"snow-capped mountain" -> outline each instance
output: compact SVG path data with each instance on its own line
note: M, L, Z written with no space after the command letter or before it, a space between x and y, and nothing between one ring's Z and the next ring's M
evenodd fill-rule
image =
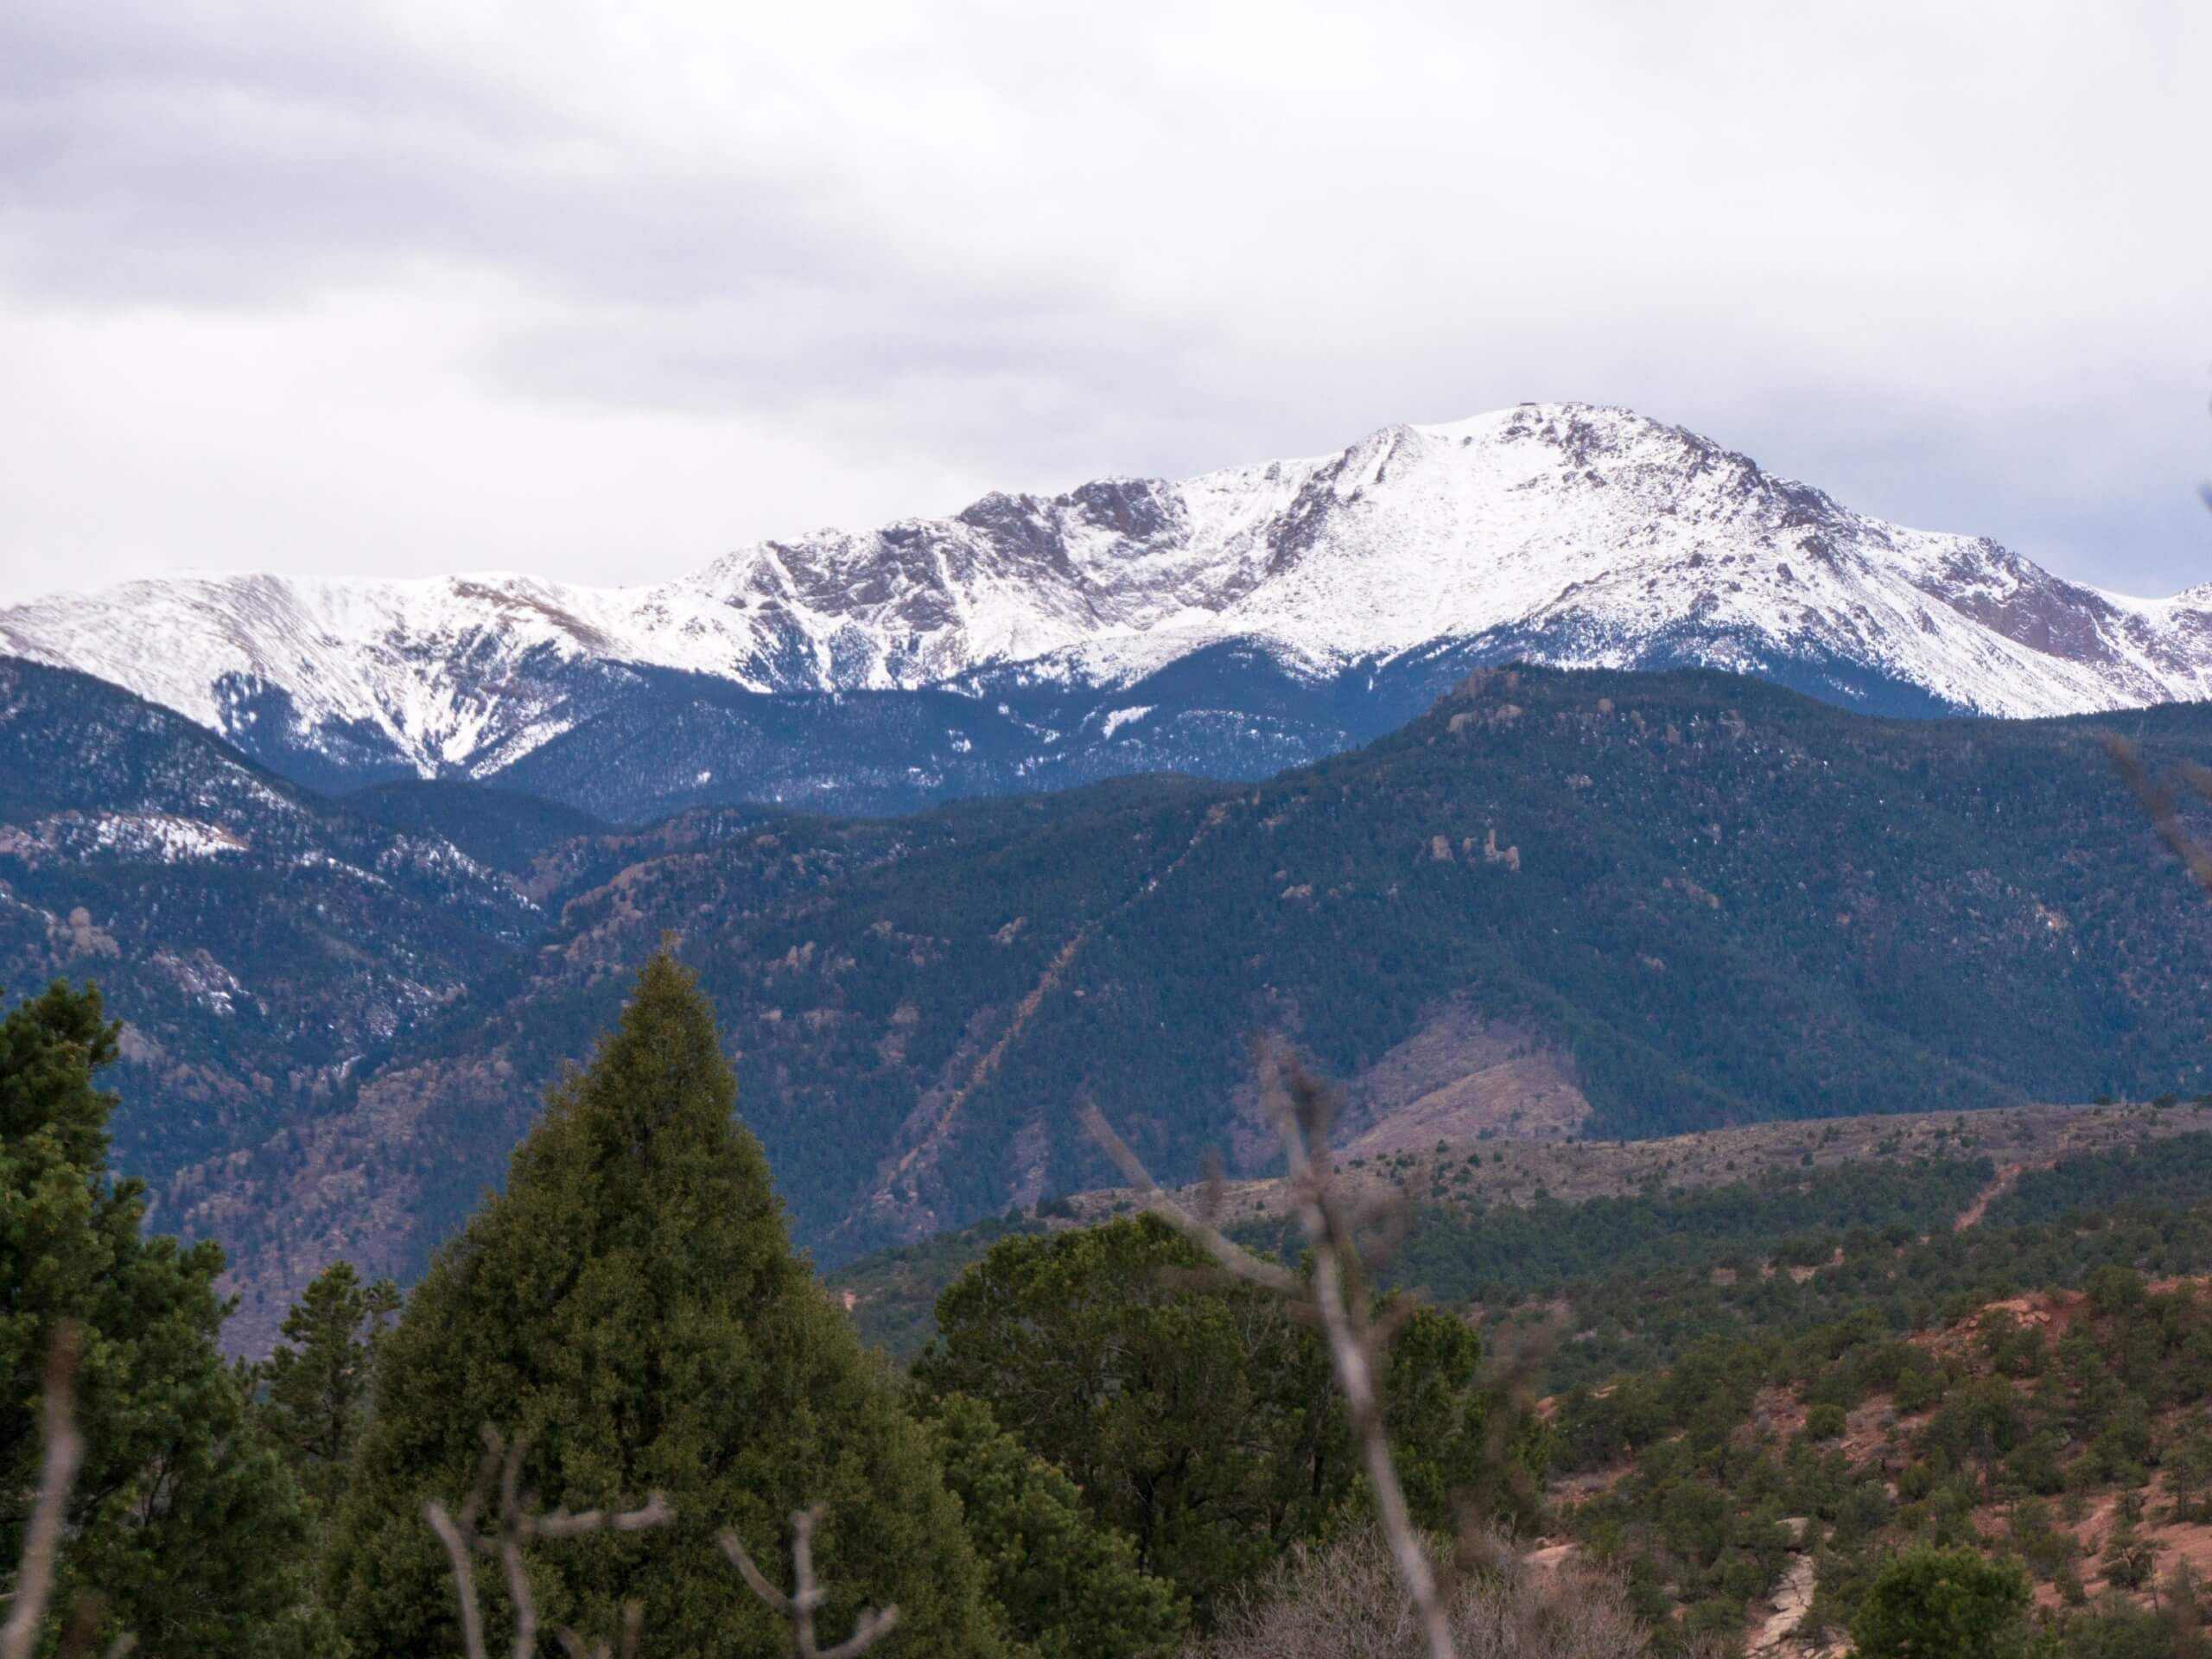
M740 778L703 766L681 774L702 791L771 788L759 767L779 742L752 699L931 692L928 743L904 765L923 794L998 720L1009 768L1037 774L1090 745L1071 776L1165 762L1214 771L1189 721L1292 721L1291 750L1337 744L1283 699L1341 702L1378 678L1504 655L1614 668L1700 664L1768 675L1841 702L1895 711L2051 715L2212 696L2212 584L2164 600L2126 599L2063 581L1988 540L1904 529L1859 514L1693 434L1616 408L1532 404L1451 424L1385 428L1336 454L1212 472L1183 482L1109 479L1052 498L989 494L955 516L752 546L673 583L599 589L499 575L397 582L223 577L150 581L0 609L0 651L95 674L211 726L274 768L326 786L401 774L504 774L563 737L638 727L640 709L709 704L747 724ZM1163 707L1136 694L1196 658L1215 663L1196 702ZM1181 721L1181 738L1119 758L1095 751L1161 732ZM1219 670L1224 649L1268 683L1249 696Z

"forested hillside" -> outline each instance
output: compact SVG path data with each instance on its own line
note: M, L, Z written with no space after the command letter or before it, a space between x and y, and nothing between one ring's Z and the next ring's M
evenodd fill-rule
M537 950L373 1069L334 1110L180 1185L195 1221L234 1243L249 1309L277 1307L297 1263L340 1253L408 1275L494 1179L546 1083L612 1014L626 971L671 934L712 998L799 1237L829 1261L1109 1178L1072 1119L1087 1095L1170 1177L1191 1173L1209 1145L1252 1159L1246 1046L1257 1031L1287 1036L1352 1084L1352 1128L1416 1122L1428 1140L1535 1131L1637 1136L1725 1122L2194 1091L2203 1086L2212 983L2198 969L2212 921L2097 748L2094 722L1889 721L1857 718L1764 684L1706 672L1646 676L1526 671L1479 674L1408 728L1365 749L1253 786L1135 779L1052 797L966 804L888 823L727 813L549 849L532 890L568 893ZM2183 707L2126 717L2153 765L2212 755L2212 713Z
M501 868L499 850L463 836L483 856L467 853L428 818L365 814L279 779L186 718L85 676L0 658L0 994L35 995L56 976L97 978L126 1015L117 1072L131 1101L114 1126L119 1155L164 1189L176 1169L258 1143L287 1121L328 1110L356 1065L448 1004L543 928L541 909ZM457 802L470 786L442 785Z
M1557 1573L1594 1564L1625 1574L1637 1614L1680 1638L1796 1658L1847 1651L1884 1566L1923 1548L1961 1550L2019 1579L2022 1609L2038 1608L2042 1642L2018 1653L2161 1659L2202 1656L2212 1542L2212 1426L2206 1383L2212 1327L2212 1101L2081 1112L2081 1135L2042 1142L2038 1166L1992 1161L2023 1150L2017 1137L1931 1120L1904 1120L1896 1143L1830 1159L1815 1126L1798 1126L1803 1164L1713 1137L1662 1146L1745 1152L1740 1176L1694 1167L1690 1186L1651 1181L1620 1195L1488 1203L1459 1195L1426 1158L1395 1167L1429 1190L1379 1276L1476 1324L1494 1361L1516 1355L1534 1377L1549 1477L1535 1557ZM1134 1210L1130 1195L1049 1205L870 1258L831 1278L862 1330L936 1376L988 1284L995 1306L1007 1300L1009 1266ZM1297 1246L1287 1224L1245 1221L1236 1236L1261 1249ZM1475 1179L1518 1149L1486 1143Z

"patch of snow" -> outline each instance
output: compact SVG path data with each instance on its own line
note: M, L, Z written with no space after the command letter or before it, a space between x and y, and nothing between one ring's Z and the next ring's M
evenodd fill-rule
M0 851L35 861L44 853L75 859L101 858L168 864L211 859L245 852L251 842L244 836L219 825L162 810L83 812L70 811L41 820L24 830L0 825Z
M1101 737L1109 739L1124 726L1141 720L1152 712L1154 705L1134 705L1114 709L1104 715L1102 724Z

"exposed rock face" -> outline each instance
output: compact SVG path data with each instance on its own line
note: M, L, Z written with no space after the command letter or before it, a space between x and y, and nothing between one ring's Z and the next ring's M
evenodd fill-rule
M1750 1633L1745 1652L1752 1656L1771 1656L1773 1659L1809 1659L1830 1650L1824 1646L1814 1646L1796 1635L1811 1608L1817 1586L1817 1568L1812 1554L1799 1552L1791 1555L1782 1578L1769 1596L1772 1610L1756 1624Z
M1441 1140L1458 1144L1489 1133L1518 1141L1567 1140L1579 1133L1590 1115L1590 1104L1575 1083L1572 1059L1523 1027L1484 1019L1464 1003L1452 1002L1437 1008L1412 1036L1389 1051L1351 1084L1340 1136L1346 1156L1369 1157L1402 1150L1425 1150Z

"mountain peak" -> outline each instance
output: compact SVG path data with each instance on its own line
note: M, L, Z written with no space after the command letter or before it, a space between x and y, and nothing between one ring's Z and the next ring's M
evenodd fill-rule
M592 588L499 572L402 582L209 575L148 582L0 609L0 651L83 669L213 726L255 753L359 751L418 773L495 772L566 731L643 672L670 668L753 693L917 690L1029 664L1031 678L1113 684L1215 645L1244 639L1312 674L1445 643L1570 664L1626 667L1681 662L1907 687L1935 709L2036 715L2202 696L2212 687L2212 584L2167 601L2130 601L2065 582L1989 540L1909 530L1863 516L1698 434L1621 408L1569 401L1525 404L1445 423L1385 425L1333 454L1220 469L1183 480L1103 477L1052 496L989 493L949 518L908 518L869 531L825 531L736 550L683 580L634 588Z

